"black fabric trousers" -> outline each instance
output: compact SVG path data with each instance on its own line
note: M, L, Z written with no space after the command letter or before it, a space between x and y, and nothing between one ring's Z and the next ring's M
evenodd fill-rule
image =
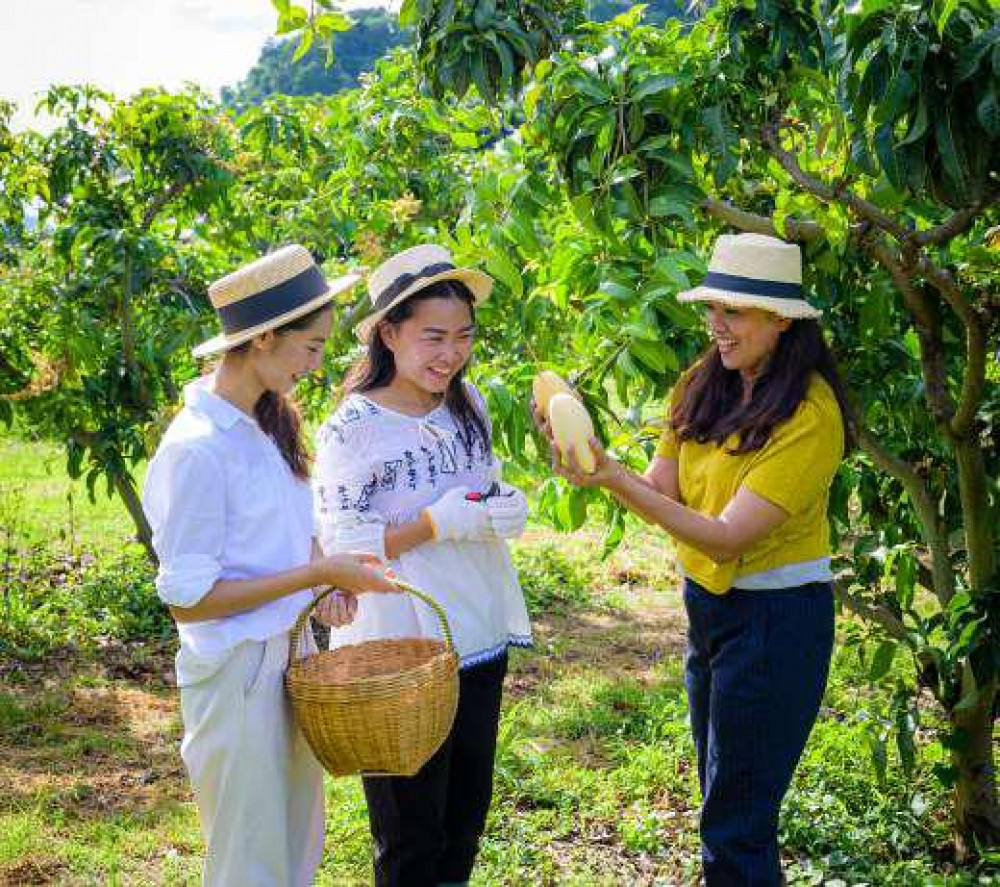
M455 723L445 743L414 777L365 777L363 781L374 845L374 880L376 887L436 887L441 883L469 880L492 798L494 760L503 684L509 662L505 653L501 658L460 671L459 699Z

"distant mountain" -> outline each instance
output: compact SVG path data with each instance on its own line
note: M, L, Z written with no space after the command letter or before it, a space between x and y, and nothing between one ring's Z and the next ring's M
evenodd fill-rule
M258 103L272 94L298 95L331 94L356 86L360 74L372 69L376 61L392 48L411 42L411 33L400 27L396 14L382 8L359 9L349 13L355 21L354 28L334 35L335 61L330 67L325 67L326 49L315 47L296 63L292 58L299 45L299 37L271 39L267 41L257 62L240 84L222 89L222 102L232 107ZM684 0L648 0L645 20L660 25L669 18L685 18L688 3ZM589 17L596 21L605 21L626 11L636 4L633 0L591 0L587 5Z

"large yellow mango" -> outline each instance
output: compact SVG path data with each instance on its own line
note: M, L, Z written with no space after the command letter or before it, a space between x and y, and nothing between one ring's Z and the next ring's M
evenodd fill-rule
M555 393L549 402L549 420L555 442L562 453L573 452L580 467L589 474L596 470L596 460L588 442L594 435L594 429L591 418L584 405L572 395L564 393Z
M548 417L551 399L555 394L562 393L576 397L575 393L571 386L557 374L550 370L543 370L536 375L532 384L533 398L538 408L544 416Z

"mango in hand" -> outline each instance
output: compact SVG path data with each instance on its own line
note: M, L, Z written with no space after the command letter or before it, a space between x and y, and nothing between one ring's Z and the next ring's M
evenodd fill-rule
M554 395L561 393L576 397L575 393L571 386L557 374L550 370L543 370L536 375L532 384L532 390L533 398L538 408L547 419L549 415L549 409L551 401Z
M554 439L561 452L565 454L572 452L577 462L586 473L591 474L596 470L596 460L589 443L594 434L594 428L589 414L583 404L572 395L564 393L556 393L551 398L549 404L549 419Z

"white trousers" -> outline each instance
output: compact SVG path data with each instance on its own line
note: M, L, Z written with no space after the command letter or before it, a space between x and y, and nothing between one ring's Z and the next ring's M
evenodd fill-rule
M209 887L307 887L313 882L322 854L324 824L322 770L292 719L291 708L282 683L288 659L288 633L260 642L249 641L238 645L224 665L208 679L181 689L182 714L185 730L181 753L189 774L207 846L203 883Z

